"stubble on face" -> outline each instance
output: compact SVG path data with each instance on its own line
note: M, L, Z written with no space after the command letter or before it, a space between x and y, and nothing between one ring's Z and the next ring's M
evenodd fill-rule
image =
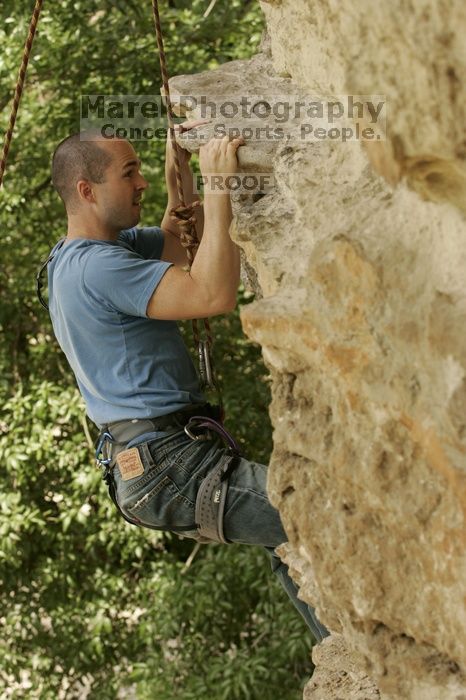
M135 201L140 199L142 193L141 188L137 188L133 179L124 175L135 169L139 171L139 161L134 149L128 141L115 139L110 141L104 140L99 145L112 153L112 162L105 174L105 181L99 188L101 214L107 227L117 234L121 230L133 227L139 223L141 216L141 206L135 206Z

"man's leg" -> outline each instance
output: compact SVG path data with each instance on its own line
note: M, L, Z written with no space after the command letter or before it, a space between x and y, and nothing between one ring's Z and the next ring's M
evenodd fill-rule
M287 540L279 513L271 504L266 493L267 466L241 458L240 462L230 476L223 523L226 540L237 543L263 545L271 557L271 567L295 607L304 619L318 643L330 632L318 621L313 608L297 598L298 588L289 575L287 565L283 563L273 549Z
M271 564L273 573L275 574L291 600L293 604L304 619L310 629L317 642L321 642L330 633L327 629L318 619L313 608L298 598L297 595L299 589L289 575L287 566L275 552L273 548L267 548L271 557Z
M114 470L118 502L124 513L144 526L176 531L181 529L188 536L187 525L195 527L195 505L200 483L223 456L224 450L219 439L204 441L191 441L181 428L176 434L170 433L140 445L141 458L144 465L144 474L135 479L123 481L118 466ZM329 632L323 627L316 623L314 611L296 597L297 589L288 574L288 569L274 553L273 549L287 540L278 512L269 502L266 491L267 466L241 458L238 465L230 475L223 522L227 541L264 546L272 557L272 570L277 576L296 608L305 619L317 641Z

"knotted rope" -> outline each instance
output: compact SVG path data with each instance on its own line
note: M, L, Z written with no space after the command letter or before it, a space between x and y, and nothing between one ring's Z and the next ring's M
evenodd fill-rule
M27 68L41 10L43 4L43 0L36 0L35 6L29 27L28 34L24 48L22 60L18 75L8 127L5 134L3 148L0 163L0 186L2 185L6 164L18 111L21 98L23 91Z
M180 204L171 210L170 214L180 227L180 242L186 250L189 268L192 264L199 244L195 227L194 207L202 203L197 202L187 205L184 196L179 155L179 147L175 135L175 116L171 105L168 72L158 5L158 0L152 0L152 4L160 64L164 95L166 102L168 123L170 139L173 150L177 190ZM209 320L203 319L208 346L212 349L213 341ZM198 346L200 339L197 320L192 320L194 342Z

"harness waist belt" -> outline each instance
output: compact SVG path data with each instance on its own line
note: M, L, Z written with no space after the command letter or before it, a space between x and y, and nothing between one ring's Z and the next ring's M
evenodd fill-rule
M158 431L170 428L183 428L189 421L192 416L197 415L218 418L220 414L220 408L207 403L196 406L193 405L188 408L172 413L150 419L130 419L118 421L110 423L103 427L101 433L108 432L112 436L114 443L119 445L126 444L140 435L149 432Z

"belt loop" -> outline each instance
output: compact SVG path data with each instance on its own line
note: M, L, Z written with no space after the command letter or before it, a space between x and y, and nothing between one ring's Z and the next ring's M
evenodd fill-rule
M137 449L140 451L142 458L143 462L143 464L144 462L147 469L147 464L150 464L152 460L152 456L147 442L143 442L136 445Z

